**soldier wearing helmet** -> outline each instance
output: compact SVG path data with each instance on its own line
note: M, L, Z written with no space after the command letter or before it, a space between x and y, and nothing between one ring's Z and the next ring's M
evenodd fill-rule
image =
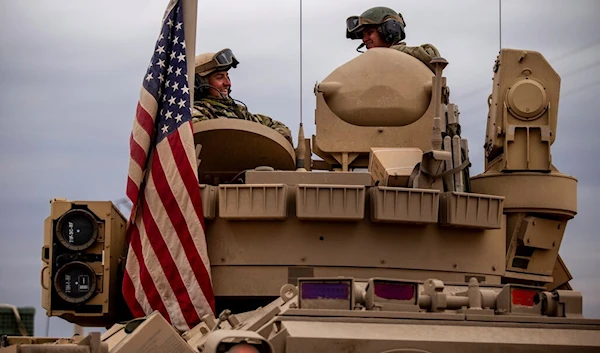
M230 97L231 87L231 82L228 73L229 69L236 67L239 63L230 49L224 49L216 53L206 53L196 56L195 61L195 83L194 104L192 112L194 122L219 118L235 118L253 121L272 128L280 133L292 144L291 132L288 127L282 123L262 114L251 114L244 104L238 104L235 100Z
M365 11L359 16L351 16L346 21L346 37L352 39L361 39L363 43L356 49L358 50L365 46L368 49L379 47L384 47L398 50L413 56L420 60L425 64L434 72L434 68L430 63L431 59L440 55L438 50L432 44L426 44L416 47L409 47L402 40L406 38L405 30L406 24L401 14L387 7L375 7Z

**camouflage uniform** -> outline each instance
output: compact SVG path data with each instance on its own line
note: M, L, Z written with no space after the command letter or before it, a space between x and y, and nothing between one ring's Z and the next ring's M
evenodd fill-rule
M431 44L424 44L420 46L415 47L411 46L407 46L405 42L401 42L390 46L391 49L395 49L402 52L410 55L418 59L430 68L431 71L435 72L435 67L429 63L435 57L439 57L440 54L437 48Z
M242 119L259 123L275 130L281 134L293 145L291 132L287 126L280 122L262 114L251 114L244 105L235 103L234 99L228 98L204 97L199 100L195 101L192 112L193 118L193 122L221 118L233 118Z

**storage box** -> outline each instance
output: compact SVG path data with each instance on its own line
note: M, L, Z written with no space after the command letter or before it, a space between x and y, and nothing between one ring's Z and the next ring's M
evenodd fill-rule
M219 217L224 219L235 220L270 220L285 219L287 216L287 187L283 184L243 184L239 185L219 185Z
M364 218L365 186L331 185L298 184L297 188L296 201L296 206L297 218L305 220L360 220Z
M371 221L376 222L409 223L420 223L422 224L438 222L439 194L439 190L390 187L371 187Z
M372 177L373 185L384 186L390 186L403 187L408 186L408 182L409 178L412 173L415 166L422 161L422 150L418 148L371 148L369 163L369 171Z
M441 194L440 199L440 225L463 227L485 229L500 229L502 224L503 205L504 197L480 194L457 192L446 192Z

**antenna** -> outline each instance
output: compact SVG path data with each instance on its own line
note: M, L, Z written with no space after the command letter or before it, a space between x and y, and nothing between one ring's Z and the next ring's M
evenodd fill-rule
M302 69L303 64L302 55L303 42L302 39L302 0L300 0L300 17L299 32L300 41L299 39L300 53L300 61L299 66L300 70L300 85L299 83L300 91L300 119L298 135L298 144L295 150L296 160L296 165L297 171L306 171L305 164L306 150L304 133L303 128L303 108L302 110L303 103L302 94L303 96L302 81L303 76ZM310 157L309 162L310 164Z
M300 75L300 123L302 126L303 120L303 99L302 95L303 91L302 87L303 69L303 48L302 31L302 11L303 7L302 6L302 0L299 1L300 5L300 12L299 35L300 57L299 69Z
M502 47L501 30L502 26L501 15L502 14L501 9L501 0L499 0L499 51L501 51Z

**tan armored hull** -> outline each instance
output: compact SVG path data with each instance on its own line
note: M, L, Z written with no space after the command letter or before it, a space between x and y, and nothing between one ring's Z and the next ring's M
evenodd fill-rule
M566 225L577 213L577 179L559 172L551 162L551 146L555 140L560 78L539 52L503 49L497 58L486 133L485 172L471 178L468 141L460 136L459 108L451 100L443 69L448 63L442 58L433 59L434 76L424 64L408 55L389 49L371 50L339 68L315 87L317 135L305 140L301 126L295 150L278 132L249 121L222 119L194 123L200 189L217 311L187 332L176 331L158 312L132 321L120 304L120 277L126 248L124 219L109 202L54 200L45 226L42 281L44 305L50 314L84 325L101 324L111 328L102 336L63 340L5 337L0 352L276 352L479 352L485 350L497 352L596 352L600 350L600 321L582 317L583 296L568 285L572 277L558 254ZM80 287L76 294L65 282L72 268L85 269L95 285ZM68 221L90 223L91 236L68 241Z

